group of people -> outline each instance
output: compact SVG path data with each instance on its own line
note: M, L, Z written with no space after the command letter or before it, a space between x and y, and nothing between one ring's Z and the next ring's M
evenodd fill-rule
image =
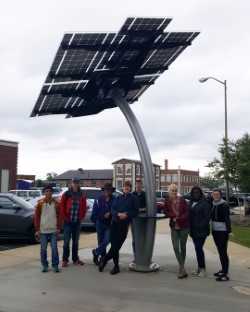
M164 209L165 215L170 219L171 236L173 247L179 266L178 279L186 278L188 275L185 269L186 251L186 245L189 234L193 241L197 259L197 269L193 274L200 277L206 277L206 265L203 247L212 228L212 233L219 255L222 268L214 274L217 281L228 281L229 258L227 252L228 241L231 230L229 207L223 199L220 189L214 190L212 194L213 200L211 204L205 197L201 188L197 186L192 188L190 201L188 202L178 194L177 186L173 184L169 187L169 196L165 199ZM47 247L50 240L52 252L52 268L55 273L59 272L59 258L57 244L57 239L63 224L64 238L62 268L69 267L70 243L72 239L72 260L74 265L84 265L78 254L81 222L85 216L87 207L85 193L81 190L79 179L73 179L70 188L63 194L59 204L53 197L53 188L47 185L44 189L44 198L38 202L35 212L34 223L37 237L41 243L41 256L42 272L48 272L49 268L47 257ZM142 187L142 183L139 179L136 183L136 189L133 193L130 180L124 183L123 191L119 196L113 194L115 190L110 182L105 184L101 195L94 203L91 219L95 224L96 228L98 246L92 250L93 261L101 273L112 258L114 265L110 272L112 275L120 273L119 260L119 252L127 237L130 224L132 224L132 238L133 236L133 219L137 217L138 213L146 211L146 197ZM135 244L133 239L132 242L133 251L135 256Z
M59 267L59 257L58 253L57 240L63 225L64 239L62 263L62 267L66 267L69 265L70 247L70 243L72 239L72 260L74 265L84 265L84 262L80 260L78 253L79 247L79 242L81 226L81 222L85 216L87 208L87 203L85 194L80 190L80 180L76 178L73 178L71 184L68 190L62 196L60 202L53 198L53 187L49 185L44 188L44 195L43 199L39 200L36 206L34 218L35 235L41 244L41 256L42 272L48 272L49 267L47 257L47 251L48 241L51 245L52 257L52 270L57 273L60 272Z
M213 190L212 195L212 202L209 202L205 197L200 187L196 186L192 188L190 201L188 202L182 197L178 195L177 185L172 184L169 188L169 196L165 202L165 213L170 219L171 236L173 247L179 266L178 278L186 278L188 275L185 269L186 249L186 245L189 234L191 237L194 245L197 261L197 268L192 274L199 277L206 277L206 264L204 251L203 247L211 229L213 238L218 251L222 269L215 273L216 281L229 281L228 271L229 273L229 259L227 251L229 236L231 230L230 213L228 204L223 200L221 190L217 189Z
M63 194L59 203L53 198L53 188L49 185L44 188L44 197L37 204L34 217L35 235L40 240L41 246L41 258L42 272L49 272L49 266L47 256L47 250L48 244L50 241L52 253L52 270L56 273L60 272L59 265L59 258L57 244L58 236L63 225L64 238L62 262L62 267L65 268L69 266L70 247L70 243L72 239L72 249L71 251L73 264L82 266L85 263L80 259L78 254L81 223L85 216L87 207L86 197L80 186L80 180L74 177L68 190ZM119 263L119 251L127 237L129 226L133 218L137 216L139 210L140 202L146 207L145 193L140 194L132 193L132 186L130 182L126 181L123 188L123 193L116 197L114 195L114 189L110 183L105 184L102 195L94 202L93 212L91 218L94 222L96 226L98 241L98 247L93 250L93 261L99 267L99 271L102 272L109 260L113 259L114 266L110 274L116 274L120 272ZM107 253L106 250L109 242L111 246Z

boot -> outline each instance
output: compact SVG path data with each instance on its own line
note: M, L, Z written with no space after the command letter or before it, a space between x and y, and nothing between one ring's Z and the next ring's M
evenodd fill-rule
M102 258L99 263L99 272L103 272L104 269L107 263L105 259L103 258Z
M188 276L187 272L186 271L184 266L182 264L179 268L178 278L181 279L187 278Z
M115 275L119 273L120 273L120 269L119 266L115 265L111 271L110 272L111 275Z
M95 249L92 250L93 259L93 263L97 266L99 265L98 255L96 253Z

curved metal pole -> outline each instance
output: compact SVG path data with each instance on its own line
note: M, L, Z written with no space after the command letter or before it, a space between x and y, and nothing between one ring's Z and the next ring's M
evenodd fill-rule
M147 206L147 215L150 217L155 217L156 213L156 203L154 179L154 172L151 158L149 150L143 132L137 119L126 100L122 95L122 91L118 89L114 89L112 94L116 105L118 106L126 118L137 144L143 168L144 174L144 181L146 194Z
M123 95L122 89L113 89L112 94L115 103L121 110L127 120L137 144L144 172L144 181L146 196L147 210L147 214L146 218L139 217L134 220L134 229L135 251L135 266L132 270L143 272L151 272L159 269L158 265L152 263L152 258L155 238L156 224L156 201L154 179L154 172L150 154L143 132L137 119Z

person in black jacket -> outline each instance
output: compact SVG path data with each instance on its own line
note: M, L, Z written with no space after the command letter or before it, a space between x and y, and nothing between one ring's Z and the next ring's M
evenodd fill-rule
M119 263L119 251L121 248L127 237L130 222L133 218L137 216L138 212L138 201L135 195L130 192L132 187L130 181L127 181L124 183L123 194L116 198L113 203L111 209L112 218L111 229L110 237L111 247L107 254L100 262L99 266L99 270L101 273L109 260L113 259L114 266L110 273L113 275L120 272Z
M192 274L199 277L206 277L206 269L205 256L203 248L207 237L210 233L211 206L205 198L201 188L196 186L191 189L191 196L189 204L190 228L190 235L193 241L195 249L198 266L197 270Z
M212 223L212 233L214 240L216 246L218 251L222 268L221 270L214 274L216 281L228 281L229 279L228 275L229 267L229 259L227 251L229 237L229 233L231 233L231 229L230 212L228 204L222 199L222 194L219 189L215 189L212 194L213 199L212 208L212 217L211 215Z

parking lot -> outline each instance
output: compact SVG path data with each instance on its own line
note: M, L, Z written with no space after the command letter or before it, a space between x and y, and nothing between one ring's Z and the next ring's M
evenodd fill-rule
M15 249L27 246L38 245L36 244L32 244L24 240L0 240L0 252L2 251ZM91 237L95 238L94 231L95 230L86 228L82 230L81 235L81 239L86 239L84 238L88 237L88 241ZM63 245L62 244L63 234L61 234L59 240L59 246Z
M230 243L231 265L231 282L220 285L215 282L212 273L217 269L218 263L217 253L210 238L206 245L206 253L208 265L208 277L204 279L198 279L191 276L185 281L181 281L176 278L176 261L172 248L168 225L168 220L160 220L157 225L157 233L155 245L154 260L161 265L160 273L140 274L128 271L128 264L132 258L131 236L129 236L121 251L121 273L118 278L112 276L107 272L112 266L111 262L101 275L93 264L91 250L96 245L96 234L89 232L82 232L80 243L80 257L86 262L84 267L71 266L57 275L52 274L44 275L40 273L39 251L40 245L33 245L1 252L0 275L2 282L0 286L0 310L8 312L39 312L42 306L44 312L83 311L89 312L102 311L134 311L138 312L159 311L168 311L184 312L197 311L232 312L236 311L249 312L249 297L246 293L250 287L249 272L246 267L250 260L249 250L238 245ZM187 271L191 272L195 264L194 252L192 243L189 239L187 246ZM20 247L20 244L12 243L9 248ZM62 241L59 241L59 252L62 253ZM237 290L245 289L245 294ZM8 247L8 244L2 244L3 248Z

